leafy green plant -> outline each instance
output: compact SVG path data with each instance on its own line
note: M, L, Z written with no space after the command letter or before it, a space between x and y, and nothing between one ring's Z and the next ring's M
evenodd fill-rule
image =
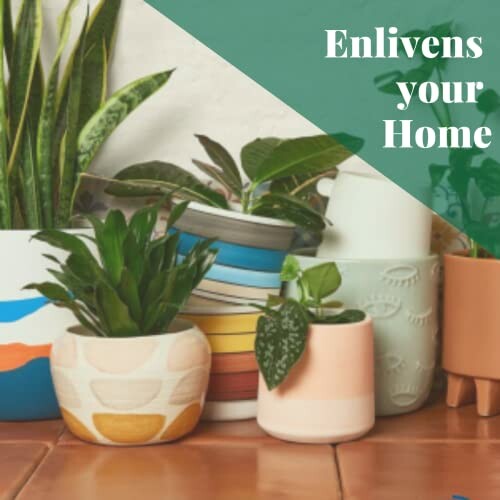
M474 164L476 157L483 155L484 151L476 147L465 149L449 149L448 164L432 164L429 168L433 188L437 187L446 176L452 189L458 194L463 227L470 237L471 257L489 257L493 253L500 257L500 233L496 221L490 224L487 219L492 217L487 208L500 196L500 163L491 158L486 158L479 164ZM381 92L394 95L401 95L396 82L409 81L419 84L434 78L441 84L449 59L443 58L441 53L432 59L427 59L422 55L421 42L425 37L433 36L438 38L454 36L454 22L445 22L425 30L415 29L402 36L421 37L416 46L416 53L419 57L419 65L405 72L396 70L378 76L373 80ZM487 89L478 95L476 108L483 115L479 126L484 126L492 115L500 110L500 96L494 89ZM440 127L450 127L455 125L450 103L431 104L432 113ZM491 252L483 250L476 240L480 240ZM475 208L478 204L481 207L478 214Z
M344 306L338 301L325 300L336 292L341 285L341 276L335 263L324 263L303 271L296 257L288 256L284 264L281 275L283 281L296 281L299 292L298 300L271 296L266 307L255 305L266 313L258 320L255 350L259 367L269 390L276 388L285 380L293 367L301 358L306 347L308 329L310 324L323 324L330 325L356 323L364 320L366 316L364 312L357 310L334 311Z
M213 240L206 240L195 245L181 262L178 258L179 234L167 234L156 239L152 239L160 204L137 211L127 223L122 212L117 210L110 211L104 222L91 215L87 217L94 229L95 237L88 239L54 229L44 230L35 235L35 239L70 253L64 263L49 255L45 256L58 267L49 271L56 281L27 285L27 289L35 289L59 306L71 310L81 325L95 335L105 337L132 337L165 333L171 323L187 301L192 291L201 281L215 260L217 251L211 247ZM173 208L168 223L169 227L181 216L189 202L184 202ZM98 251L92 252L92 245Z
M121 122L146 99L163 86L169 80L171 70L140 79L126 86L107 99L108 64L112 53L121 0L101 0L90 16L88 12L65 69L61 71L61 61L69 38L72 11L79 0L69 0L58 21L58 46L51 66L44 81L40 50L43 26L42 11L42 0L22 0L14 29L10 0L0 0L0 133L0 229L24 228L37 229L69 226L81 174L86 172L102 144ZM7 62L8 72L4 68L4 55Z
M333 174L337 165L361 149L363 143L362 139L343 134L288 139L268 138L256 140L244 146L241 152L241 168L250 181L244 184L238 164L224 147L206 136L197 136L211 162L193 160L198 169L219 183L241 201L241 209L243 213L283 219L310 230L320 230L324 228L324 218L308 204L311 189L321 177ZM224 196L204 184L184 169L173 164L160 162L149 162L128 167L119 173L107 190L109 194L126 197L160 195L175 189L180 197L225 209L231 208Z

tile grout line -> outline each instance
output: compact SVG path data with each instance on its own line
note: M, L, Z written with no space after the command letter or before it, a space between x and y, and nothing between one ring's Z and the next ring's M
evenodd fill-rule
M332 446L332 450L334 463L336 471L336 475L338 486L337 491L339 500L343 500L344 495L343 488L342 478L340 469L340 465L337 453L337 448L336 446Z
M38 463L33 467L23 484L21 484L16 492L14 493L13 500L16 500L23 491L27 485L31 480L38 470L42 465L49 454L53 451L53 447L49 447L46 443L36 443L41 444L45 447L45 452Z

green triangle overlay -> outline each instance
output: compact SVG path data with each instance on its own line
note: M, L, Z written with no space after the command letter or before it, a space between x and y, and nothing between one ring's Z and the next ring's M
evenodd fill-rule
M436 128L439 124L431 106L414 99L406 112L395 108L402 98L389 90L381 92L375 80L378 75L395 71L405 72L419 67L418 77L435 81L483 81L485 89L500 89L498 20L500 16L500 2L485 0L458 2L451 0L422 0L418 2L347 0L255 0L251 2L240 0L146 0L149 4L327 133L347 132L366 140L359 156L411 194L436 210L444 218L500 258L500 155L499 144L500 102L495 102L495 92L483 99L482 109L488 108L487 124L493 132L491 147L481 151L458 149L384 149L384 120L413 120L413 130L423 126ZM348 36L375 36L375 27L397 27L399 37L418 28L427 35L448 33L462 37L481 36L483 55L476 59L441 59L433 65L431 74L422 76L422 65L430 60L415 58L381 59L326 58L327 46L325 30L348 30ZM468 126L473 131L483 123L484 115L475 104L448 104L449 121L444 105L437 103L437 112L442 125ZM414 71L400 81L417 79ZM434 201L427 195L432 185Z

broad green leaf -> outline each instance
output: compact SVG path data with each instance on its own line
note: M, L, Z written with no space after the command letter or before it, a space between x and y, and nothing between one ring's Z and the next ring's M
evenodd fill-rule
M48 282L37 284L31 284L24 287L25 290L35 290L37 291L50 300L54 302L66 302L70 300L70 296L62 286Z
M96 288L96 302L100 311L100 315L103 319L107 327L107 332L110 337L132 337L137 336L141 333L138 326L131 318L128 308L120 298L116 290L112 288L104 282L99 282Z
M346 310L336 315L330 316L326 316L325 318L321 318L318 322L322 324L350 324L359 322L363 321L366 317L365 313L359 310Z
M57 156L54 151L55 127L60 61L69 36L71 25L71 12L79 0L70 0L59 19L59 41L55 57L49 74L46 88L42 102L37 134L36 149L37 166L40 180L40 188L44 228L52 228L54 220L53 200L54 170L54 160Z
M85 40L88 21L88 13L81 31L78 43L78 49L74 55L73 66L74 66L69 85L69 92L67 105L66 128L64 143L64 150L65 152L59 192L59 203L56 218L56 223L58 227L67 227L72 213L72 201L76 188L78 171L77 166L77 159L79 111L80 110L83 75L83 61L85 50Z
M300 268L300 264L298 260L295 256L291 255L287 255L287 256L283 264L280 277L281 277L281 280L286 282L295 280L299 275L301 270Z
M280 385L286 378L295 364L299 361L305 351L309 322L307 311L303 306L294 300L288 299L280 308L277 314L266 315L259 318L257 326L257 335L255 345L255 351L260 370L270 391Z
M277 218L288 221L306 229L314 231L319 231L325 229L325 224L323 216L314 210L310 205L295 197L285 194L274 193L264 195L257 200L251 209L251 213L272 218Z
M173 71L166 71L140 79L131 83L114 94L103 105L91 118L84 127L80 134L78 142L78 172L81 173L86 171L99 149L105 141L122 121L143 102L167 83Z
M220 184L226 189L230 192L234 192L237 196L241 196L241 190L235 193L234 188L226 177L223 171L220 169L211 165L197 160L193 160L194 165L204 173Z
M240 195L242 190L242 180L237 166L234 160L230 154L222 145L203 135L196 135L197 138L210 158L216 165L222 169L225 178L227 182L231 186L232 190L235 194Z
M123 245L127 235L127 224L124 216L122 212L118 210L111 210L107 216L101 231L96 232L96 241L99 251L102 263L113 285L117 286L121 278L124 265L124 258Z
M12 225L11 196L9 187L8 166L8 146L7 142L8 126L6 104L7 103L5 74L4 67L4 60L2 56L0 63L0 229L10 229ZM10 23L5 17L10 15L10 0L0 0L0 55L6 51L7 41L6 43L7 35L3 25Z
M124 303L127 304L131 317L139 326L142 321L142 312L141 301L139 295L138 283L131 272L124 267L118 287L119 294Z
M335 263L331 263L325 263L310 268L304 271L301 279L305 286L310 296L314 301L316 305L320 305L322 300L335 292L340 286L342 281L341 276Z
M53 229L48 229L39 232L33 236L33 239L44 242L56 248L58 248L71 253L74 253L92 261L96 262L89 249L84 242L76 236L65 232Z
M18 156L22 147L23 134L29 106L30 92L37 63L41 40L42 30L42 21L41 0L23 0L17 20L14 41L11 72L9 83L9 112L10 135L12 144L8 170L10 175L18 163Z
M179 203L174 206L170 212L168 220L168 228L169 228L173 227L176 223L182 216L188 207L190 202L188 201L184 201L180 203Z
M325 135L308 137L286 140L276 147L255 171L252 181L254 185L268 181L288 177L295 175L320 173L335 166L339 163L339 158L345 158L346 152L342 140L344 139L351 140L351 136L339 134L335 136Z
M243 169L246 174L251 181L255 180L256 176L256 173L262 164L269 156L274 149L284 141L281 139L271 137L269 138L259 138L249 143L242 148L241 155L241 161Z
M128 228L129 233L140 249L143 250L151 239L157 220L158 210L154 207L144 207L134 213L130 220Z
M176 190L176 196L189 200L203 203L222 208L229 208L224 196L201 183L196 177L174 164L156 161L129 166L114 177L117 181L124 181L124 184L112 182L105 191L109 194L120 197L149 196L159 196Z

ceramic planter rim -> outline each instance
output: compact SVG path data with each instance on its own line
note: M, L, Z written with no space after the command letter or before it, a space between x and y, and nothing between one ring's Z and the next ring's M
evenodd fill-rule
M262 224L280 227L285 227L294 228L296 224L283 220L250 214L247 214L230 209L219 208L193 201L189 203L188 209L203 212L214 215L247 222L252 222L258 224Z
M76 332L75 330L80 330L89 331L81 325L75 325L67 329L65 333L80 339L89 339L96 340L103 342L139 342L145 339L156 339L168 336L174 338L178 336L194 330L195 331L200 329L191 321L181 318L177 318L171 323L170 328L177 326L179 327L178 331L160 333L156 334L138 336L124 337L105 337L94 335L83 335Z
M439 258L439 254L432 254L420 257L389 258L385 259L381 258L372 258L368 259L362 258L338 258L334 257L330 258L320 257L303 254L299 252L293 252L289 255L306 259L314 260L320 262L349 263L366 263L370 264L377 263L393 262L402 263L408 263L417 261L420 262L430 262Z
M182 310L182 314L195 315L209 315L214 316L238 314L254 314L260 312L259 308L253 307L254 306L238 305L227 304L223 305L209 305L191 306L187 306Z

